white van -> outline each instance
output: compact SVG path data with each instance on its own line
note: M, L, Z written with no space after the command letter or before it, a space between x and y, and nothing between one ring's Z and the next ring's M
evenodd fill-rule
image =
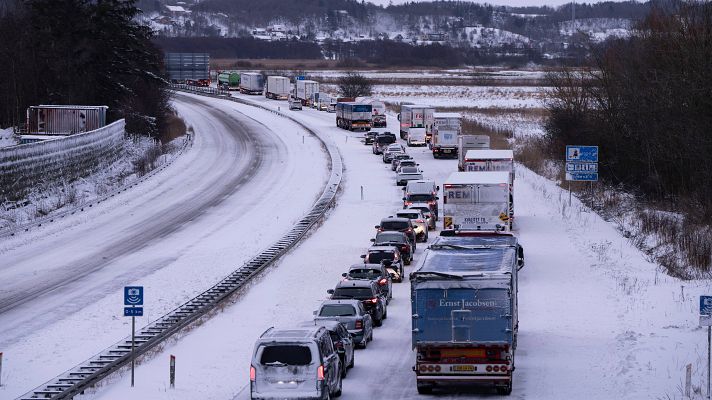
M426 128L408 128L407 141L407 146L426 145Z

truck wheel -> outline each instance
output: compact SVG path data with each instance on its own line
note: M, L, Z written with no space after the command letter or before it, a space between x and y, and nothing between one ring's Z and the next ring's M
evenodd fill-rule
M382 326L382 322L383 320L382 315L380 318L374 319L374 324L377 328L378 327Z
M417 389L419 394L431 394L433 389L434 388L430 385L417 383Z
M512 389L512 385L510 382L507 386L502 387L498 386L496 389L498 394L501 395L507 396L511 395Z

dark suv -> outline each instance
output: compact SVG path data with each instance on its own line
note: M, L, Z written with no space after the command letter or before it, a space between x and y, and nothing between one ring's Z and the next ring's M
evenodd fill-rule
M401 218L390 216L389 217L382 219L380 225L375 226L378 232L391 231L401 232L405 233L409 240L411 241L413 249L413 253L416 249L416 239L415 230L412 223L410 219L406 218Z
M383 150L389 145L396 142L396 136L388 132L387 132L382 134L377 135L373 142L372 149L373 154L382 154Z
M371 280L377 283L382 295L385 297L388 304L392 298L392 278L383 262L376 264L358 264L352 265L347 273L343 273L342 276L348 280L363 279Z
M402 259L402 263L397 262L397 260L391 260L396 267L399 267L399 270L402 274L402 264L410 265L413 259L414 250L409 238L402 232L387 231L383 232L378 232L375 238L371 240L374 246L392 246L398 249ZM380 260L374 260L370 263L380 262ZM400 267L396 264L401 264Z
M330 289L326 292L331 295L331 299L355 299L361 301L365 309L372 316L375 326L381 326L383 320L387 318L387 310L386 301L382 294L376 282L369 280L343 280L338 283L335 289Z

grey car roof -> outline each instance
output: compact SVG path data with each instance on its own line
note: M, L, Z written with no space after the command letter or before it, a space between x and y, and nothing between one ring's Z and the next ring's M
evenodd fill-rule
M330 331L335 331L339 325L343 325L339 322L334 320L319 319L319 320L304 321L297 324L298 326L307 328L310 327L323 327Z
M408 222L409 220L408 218L404 218L398 217L388 216L390 217L383 218L380 222L391 221Z
M277 329L273 327L264 332L259 339L284 340L306 340L315 338L322 328L318 326L312 327L297 327L282 329Z
M371 288L372 286L373 281L369 280L342 280L337 284L337 288L348 287L364 287Z

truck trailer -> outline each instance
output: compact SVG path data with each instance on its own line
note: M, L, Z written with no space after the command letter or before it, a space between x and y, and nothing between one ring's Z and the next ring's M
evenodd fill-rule
M28 107L26 113L26 126L23 133L34 135L68 135L96 130L106 125L106 113L108 106L59 105L40 105Z
M370 104L372 107L372 122L373 128L380 128L387 127L386 114L386 110L385 103L381 101L368 98L359 99L359 101L365 104Z
M512 196L509 172L496 171L498 172L453 172L443 184L443 230L450 230L476 232L498 232L511 230L513 217Z
M422 266L410 274L412 319L412 348L417 352L414 368L418 393L423 394L431 393L434 388L455 385L472 385L494 387L501 395L511 394L518 332L518 270L524 266L524 253L516 238L510 234L464 235L455 233L450 235L438 237L425 252Z
M319 96L319 83L315 81L309 80L296 80L296 97L302 101L303 106L310 107L313 103Z
M218 83L218 87L222 89L229 90L239 90L240 78L240 74L236 72L220 72L217 77Z
M458 158L458 171L465 171L464 161L467 151L475 149L490 149L490 137L486 135L460 135L457 140L458 140L457 152Z
M401 105L401 112L398 116L398 120L400 121L400 135L401 139L407 139L409 128L426 128L426 141L429 142L432 132L434 121L434 114L435 110L433 107L422 105Z
M359 129L364 130L370 130L372 126L372 106L368 104L353 102L339 102L336 106L336 125L342 129L346 129L351 131Z
M240 93L254 95L262 94L264 89L264 78L262 74L256 73L242 73L240 77L239 89Z
M434 158L441 158L445 157L454 158L458 157L458 141L459 135L457 130L456 130L443 127L435 129L431 142L431 149Z
M291 89L291 83L289 78L280 76L268 76L265 87L265 97L272 99L288 99Z

